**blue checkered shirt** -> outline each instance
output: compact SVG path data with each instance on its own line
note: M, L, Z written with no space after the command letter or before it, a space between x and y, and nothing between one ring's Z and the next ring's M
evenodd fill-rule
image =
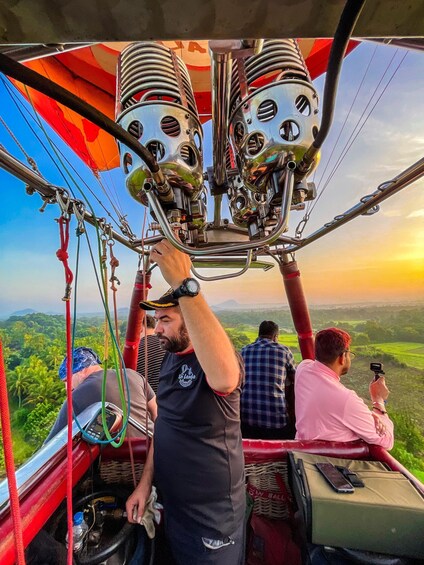
M242 422L251 426L256 426L266 428L284 428L288 423L288 418L286 413L285 384L287 372L294 373L296 367L292 353L289 348L266 338L258 338L255 342L243 348L241 354L245 363L245 382L241 397L241 418Z

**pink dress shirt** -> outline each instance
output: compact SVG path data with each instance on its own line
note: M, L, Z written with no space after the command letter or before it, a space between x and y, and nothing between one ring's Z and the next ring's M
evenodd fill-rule
M376 433L374 419L371 412L362 399L353 391L341 384L339 376L331 369L318 361L304 360L297 367L295 380L296 439L311 439L347 442L362 439L371 444L379 445L387 449L392 449L394 440L393 423L387 415L379 415L386 427L386 435L380 436Z

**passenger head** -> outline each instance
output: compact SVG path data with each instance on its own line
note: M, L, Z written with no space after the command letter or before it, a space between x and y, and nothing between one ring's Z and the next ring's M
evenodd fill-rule
M182 352L189 348L191 344L187 329L177 300L173 296L173 290L169 289L166 293L156 300L144 301L140 303L140 307L146 310L155 310L155 332L159 339L161 348L167 351L174 353Z
M85 347L78 347L73 350L72 357L72 375L73 389L87 376L99 368L100 368L101 362L98 356L92 349ZM64 357L59 369L59 378L63 381L65 381L67 376L67 356Z
M275 341L277 341L278 336L279 332L279 326L275 323L271 321L262 321L259 327L258 338L266 338Z
M141 326L140 333L140 338L154 334L155 322L155 321L154 317L148 314L146 314L145 318Z
M155 327L155 318L152 316L148 314L146 314L146 325L148 329L154 329Z
M317 333L315 339L315 356L318 361L328 366L332 366L336 365L338 370L336 372L340 370L340 374L346 374L351 365L351 358L349 353L349 349L351 342L351 336L346 332L335 327L322 330Z

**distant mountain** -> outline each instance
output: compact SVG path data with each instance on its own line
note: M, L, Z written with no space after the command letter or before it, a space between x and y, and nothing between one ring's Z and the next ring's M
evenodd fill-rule
M212 306L213 311L214 310L228 310L237 309L244 306L239 304L236 300L231 299L226 301Z
M30 314L37 313L38 311L31 308L27 308L25 309L13 312L10 316L24 316L28 314Z

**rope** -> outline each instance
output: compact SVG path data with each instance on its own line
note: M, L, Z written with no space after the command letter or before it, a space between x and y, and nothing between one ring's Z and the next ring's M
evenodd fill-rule
M111 274L109 281L111 283L111 287L112 292L114 317L115 330L116 342L118 349L120 349L120 342L118 320L117 295L117 291L118 289L115 283L120 284L120 282L115 273L116 269L119 265L119 260L114 256L113 250L114 240L110 238L108 242L110 258ZM119 357L119 371L122 387L124 387L123 373L122 368L122 363Z
M117 288L115 282L119 285L120 283L119 279L116 277L115 272L116 269L119 265L119 260L114 256L113 250L114 240L110 238L108 242L110 256L111 276L109 280L111 284L111 289L113 293L113 303L114 315L115 331L116 343L119 350L120 350L120 343L119 332L118 319L117 296ZM119 377L121 385L120 390L124 391L124 387L125 383L124 381L123 366L121 358L119 356L118 360L119 364ZM123 408L124 409L125 404L122 400Z
M16 144L24 155L28 163L34 171L40 174L40 172L36 163L34 159L27 154L25 150L17 138L11 130L3 119L4 118L0 117L0 120L3 125L11 137L12 137Z
M108 312L108 301L107 282L108 278L107 265L107 253L106 240L103 236L101 239L101 254L100 258L102 271L102 281L106 307L105 308L104 333L104 356L105 360L108 359L109 347L108 343L109 339Z
M22 527L22 521L20 512L19 499L16 480L11 428L10 423L10 415L8 399L6 375L4 363L2 342L0 338L0 412L6 473L8 485L12 518L14 531L14 538L17 561L18 565L25 565L24 547Z
M77 297L79 265L80 248L80 244L81 236L84 232L78 227L76 232L77 236L76 264L75 269L75 278L74 301L74 313L73 317L72 340L72 350L74 349L75 337L76 330L77 310L76 306L77 304ZM88 437L84 429L79 424L77 415L73 412L74 420L83 438L87 438ZM119 434L112 437L113 442L114 441L119 438ZM124 421L123 429L126 429L127 424L128 423ZM102 441L101 444L106 444L111 443L108 441Z
M148 403L147 399L148 397L148 363L147 340L147 323L146 312L145 314L144 319L145 337L146 335L145 344L145 380L144 384L146 404L146 416L145 425L147 431L148 429L148 423L149 417L147 405ZM144 258L144 241L146 224L147 216L147 211L145 208L144 212L142 230L141 246L142 248L142 255ZM146 272L146 266L144 262L143 267L143 285L146 290L146 299L147 297ZM150 439L148 434L146 432L146 444L147 454L150 446Z
M71 307L70 301L71 285L73 278L73 274L69 267L68 262L69 226L71 220L63 215L58 219L61 246L56 254L59 260L63 263L65 274L65 280L66 284L65 295L62 300L65 300L66 318L66 349L67 361L66 365L67 377L66 383L67 395L67 489L67 514L68 542L67 565L73 565L73 514L72 499L73 495L72 488L73 463L72 424L73 417L72 400L72 367L73 369L72 348Z
M108 280L107 257L107 236L105 231L101 237L101 252L100 259L103 272L102 282L105 301L105 341L104 345L105 351L105 361L102 385L102 421L103 427L106 437L114 447L119 447L123 444L126 434L126 428L123 428L118 442L115 442L110 433L107 426L105 407L106 397L106 388L109 348L109 331L113 338L113 331L111 323L108 302L108 288L107 284ZM122 373L122 365L117 356L117 348L119 351L119 345L117 340L120 339L117 332L112 341L112 353L123 413L124 420L127 420L128 415L124 390L124 379ZM115 312L115 326L117 329L117 312ZM116 295L114 294L115 299L114 303L116 307ZM129 386L128 389L128 405L129 403ZM111 262L116 266L116 260Z
M58 220L59 226L61 246L57 251L56 254L57 257L63 264L65 272L65 280L66 284L64 297L61 299L64 301L70 301L71 289L71 284L73 280L73 275L68 263L69 256L67 251L69 243L69 227L70 219L66 218L62 215Z
M316 200L314 201L310 210L309 214L312 212L326 188L329 184L345 158L353 144L364 127L385 92L397 73L408 53L406 52L392 73L392 74L366 116L365 113L369 107L377 91L388 71L398 51L396 51L392 58L379 82L375 88L355 127L349 138L343 148L331 172L326 180L322 189ZM359 125L365 115L365 118L360 126Z

